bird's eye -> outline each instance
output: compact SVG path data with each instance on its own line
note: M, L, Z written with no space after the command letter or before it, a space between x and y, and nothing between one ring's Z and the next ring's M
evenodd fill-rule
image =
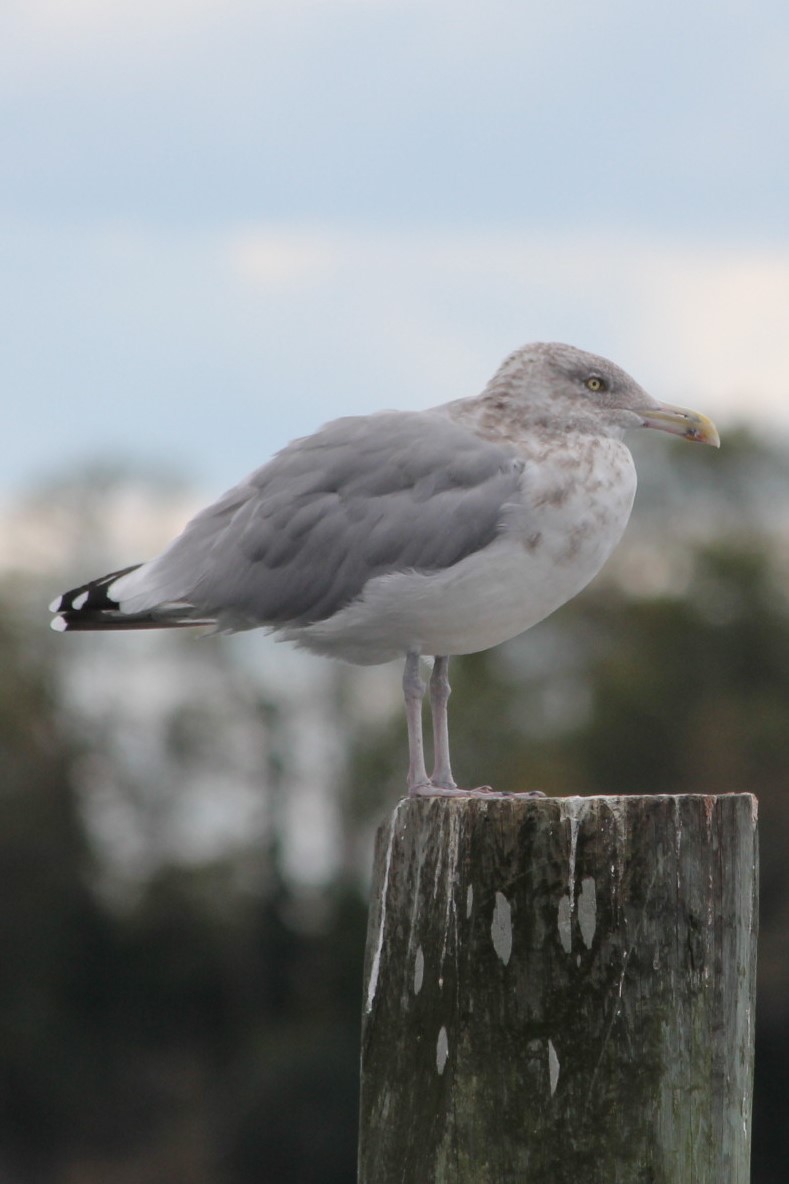
M604 379L597 375L590 375L585 381L586 387L591 391L596 393L607 389L607 385Z

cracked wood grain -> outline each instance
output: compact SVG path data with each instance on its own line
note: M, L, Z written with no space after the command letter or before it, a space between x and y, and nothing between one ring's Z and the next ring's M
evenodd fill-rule
M749 1184L757 911L756 798L739 794L549 799L403 800L378 835L365 969L359 1164L359 1184L644 1184Z

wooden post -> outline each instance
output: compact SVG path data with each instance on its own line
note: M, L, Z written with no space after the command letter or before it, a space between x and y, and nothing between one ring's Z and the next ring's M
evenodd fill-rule
M366 958L362 1050L359 1184L748 1184L749 1173L757 916L756 799L749 794L542 799L405 799L378 833Z

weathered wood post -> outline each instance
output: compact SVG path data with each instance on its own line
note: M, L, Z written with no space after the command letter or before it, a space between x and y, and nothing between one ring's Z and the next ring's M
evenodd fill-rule
M366 958L362 1052L359 1184L748 1184L749 1174L757 915L756 800L749 794L717 796L403 800L378 835Z

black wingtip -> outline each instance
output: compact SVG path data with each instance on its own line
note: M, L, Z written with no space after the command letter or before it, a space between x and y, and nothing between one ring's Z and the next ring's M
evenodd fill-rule
M51 628L58 632L124 627L116 619L121 616L119 603L109 596L108 589L115 580L137 569L141 565L135 564L108 574L66 592L52 602L49 607L51 612L57 614L51 623Z
M136 613L123 612L119 603L110 597L108 590L115 581L142 566L136 564L109 574L70 590L54 600L49 608L55 615L49 626L56 632L76 632L108 630L116 631L216 625L214 618L199 617L188 603L161 604L154 609Z
M58 613L92 612L119 609L119 603L111 599L107 590L117 579L138 569L141 565L135 564L110 573L66 592L50 604L50 611Z

